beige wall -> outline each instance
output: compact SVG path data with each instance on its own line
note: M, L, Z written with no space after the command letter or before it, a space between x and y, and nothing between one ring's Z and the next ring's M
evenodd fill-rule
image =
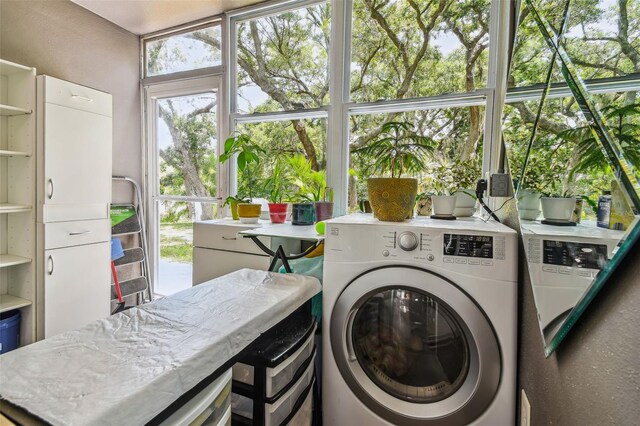
M139 71L139 46L138 37L67 0L0 0L0 58L14 62L35 67L38 74L45 74L105 91L113 95L113 173L128 175L141 182L141 137ZM123 196L115 186L114 201Z

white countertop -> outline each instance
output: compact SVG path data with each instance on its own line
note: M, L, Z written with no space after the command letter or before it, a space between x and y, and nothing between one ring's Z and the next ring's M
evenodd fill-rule
M313 241L315 242L324 240L324 235L318 234L315 228L315 225L302 226L289 223L274 224L270 222L266 224L260 224L260 227L241 231L237 234L244 236L258 236L275 237Z

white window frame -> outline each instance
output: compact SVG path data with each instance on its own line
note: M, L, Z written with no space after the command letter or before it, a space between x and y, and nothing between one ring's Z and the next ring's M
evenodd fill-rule
M220 153L224 145L223 138L228 134L229 112L228 103L227 66L229 57L227 21L222 14L202 19L191 23L144 35L140 39L140 88L143 95L141 100L142 132L142 160L144 201L146 208L146 225L149 251L150 281L153 289L158 276L159 244L159 224L156 200L160 200L157 176L158 169L156 140L157 112L154 99L199 93L211 90L217 90L218 144L216 152ZM146 42L152 40L192 31L195 29L218 24L221 28L221 65L192 70L146 77ZM216 197L211 198L212 202L217 203L219 213L222 207L222 200L229 195L229 180L230 172L228 164L219 164L216 178L217 192ZM173 200L199 202L210 200L196 197L169 197Z
M401 99L378 102L358 103L350 100L350 87L351 41L353 0L329 0L331 4L331 43L329 59L329 82L330 104L317 109L303 112L327 118L327 185L335 189L335 214L346 214L348 193L349 115L355 115L449 108L476 105L485 105L484 139L482 165L482 176L497 171L500 167L499 161L502 148L501 133L501 123L508 69L508 51L512 9L516 0L492 0L490 14L488 79L486 87L469 93L459 93L413 99ZM302 111L287 111L264 114L239 114L236 107L237 91L237 36L236 27L239 22L280 13L324 2L324 0L277 0L232 11L226 14L227 21L228 63L227 83L229 90L229 130L235 129L237 123L285 120L301 116ZM229 176L230 194L236 194L237 177L233 166Z
M225 25L225 20L220 16L206 18L184 25L175 27L145 35L141 39L140 47L142 84L145 86L168 81L173 81L194 78L207 75L220 75L224 73L225 56L226 44L224 39ZM170 37L217 25L221 27L221 64L216 66L200 68L192 70L182 71L151 76L147 76L147 67L146 44L156 40Z
M208 202L217 205L217 209L221 209L221 200L225 192L227 177L229 173L227 165L218 163L218 171L216 175L216 187L218 191L215 197L199 197L164 195L160 194L159 181L159 169L157 141L158 111L157 100L179 96L185 96L209 92L215 92L218 99L216 105L216 112L218 119L218 128L216 152L220 153L224 144L220 136L225 134L222 128L225 121L223 114L224 106L221 100L222 95L223 80L222 76L207 76L196 78L167 82L146 86L144 90L146 126L145 156L146 160L145 181L146 195L148 240L151 281L155 283L155 277L158 277L160 240L159 235L159 220L158 201Z

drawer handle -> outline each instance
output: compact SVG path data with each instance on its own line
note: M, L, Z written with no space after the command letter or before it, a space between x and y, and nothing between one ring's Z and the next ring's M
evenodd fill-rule
M54 194L54 183L52 179L50 177L48 180L49 191L48 194L48 199L52 199L52 198Z
M93 102L93 99L79 95L75 94L73 94L70 96L74 99L82 100L88 102Z
M71 236L75 236L87 234L91 233L91 231L89 230L84 230L86 231L81 231L71 232L67 233Z
M222 236L222 239L225 240L230 241L237 240L237 237L228 237Z
M47 271L48 275L52 275L54 270L54 262L52 256L50 255L47 262L48 266Z

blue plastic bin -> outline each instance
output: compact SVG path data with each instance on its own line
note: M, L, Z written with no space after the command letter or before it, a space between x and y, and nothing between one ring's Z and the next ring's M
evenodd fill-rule
M19 310L13 310L0 314L0 355L15 349L19 346L20 336L20 330L21 314Z

